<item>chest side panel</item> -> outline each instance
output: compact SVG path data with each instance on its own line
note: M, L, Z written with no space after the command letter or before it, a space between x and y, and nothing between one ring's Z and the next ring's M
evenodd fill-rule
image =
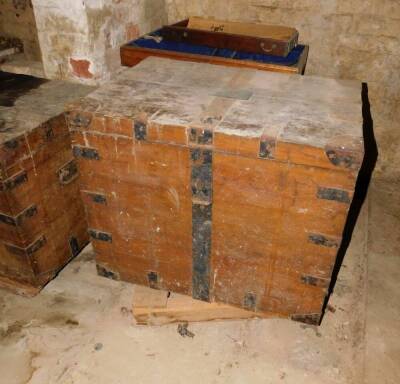
M212 234L211 281L214 301L222 301L256 310L275 312L285 314L308 313L320 313L332 271L353 192L354 178L350 173L333 171L312 167L299 166L269 160L255 159L215 153L213 167L213 219Z
M0 267L0 274L11 281L19 282L38 287L42 286L80 250L88 242L88 238L83 205L79 198L78 171L70 146L71 142L64 116L59 115L31 130L23 137L23 141L17 139L14 145L14 152L10 145L6 146L7 153L0 193L2 202L0 212L0 242L3 249L3 255ZM21 153L20 148L25 148ZM12 156L12 152L18 155Z
M184 293L191 294L191 246L192 242L191 231L190 154L187 147L138 141L132 138L116 138L110 135L87 135L88 145L98 153L98 159L79 157L82 176L82 194L86 207L89 230L97 256L100 272L119 278L137 283Z
M23 252L13 252L8 243L0 242L0 277L6 277L12 279L17 279L32 283L34 282L34 272L32 267L28 256Z

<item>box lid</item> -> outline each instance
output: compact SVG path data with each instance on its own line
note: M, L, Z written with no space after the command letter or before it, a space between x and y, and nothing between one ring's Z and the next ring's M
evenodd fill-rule
M113 81L106 84L82 100L68 108L74 112L70 115L70 129L98 130L98 124L91 124L93 117L99 116L132 120L131 133L114 131L109 125L103 126L102 133L132 135L135 139L185 145L211 145L214 150L241 155L330 168L358 169L361 165L363 150L361 83L356 81L339 80L309 76L289 76L284 74L246 69L149 57L136 66L125 70ZM135 124L142 127L142 135L135 134Z
M77 98L84 96L95 88L64 81L50 81L23 75L13 75L11 80L16 81L4 81L0 90L0 145L19 136L32 130L52 117L56 116L63 112L65 104ZM20 90L13 89L16 87L23 88ZM22 83L28 83L26 88Z
M65 103L88 94L94 87L62 81L50 81L29 76L4 73L1 77L2 82L0 88L0 180L7 177L8 171L14 172L13 165L20 161L33 156L42 145L50 145L45 139L50 139L49 134L56 135L57 133L68 134L65 125L65 120L63 115Z
M197 29L218 32L223 32L231 34L268 38L286 41L291 39L298 34L297 30L295 28L281 25L271 25L256 23L252 23L216 20L216 19L191 16L188 20L187 28Z

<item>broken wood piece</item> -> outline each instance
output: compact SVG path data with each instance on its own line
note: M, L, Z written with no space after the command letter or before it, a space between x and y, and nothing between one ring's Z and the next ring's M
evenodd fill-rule
M142 325L161 325L179 322L196 322L218 320L232 320L256 318L266 318L273 317L273 314L262 314L249 311L224 304L216 303L209 303L202 301L193 299L188 296L150 288L142 286L135 285L132 309L132 312L137 324Z

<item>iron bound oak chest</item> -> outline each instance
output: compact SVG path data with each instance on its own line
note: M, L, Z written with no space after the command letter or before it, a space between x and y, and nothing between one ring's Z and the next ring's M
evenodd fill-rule
M308 322L318 322L331 277L363 155L361 100L361 84L357 82L298 76L148 57L136 67L124 71L118 78L71 106L67 118L81 175L80 181L99 273L107 277L186 294L202 300L222 302L255 311L267 312Z
M83 205L79 195L79 186L77 182L78 168L72 154L70 137L63 112L65 103L89 93L94 88L58 81L49 81L21 75L1 74L0 100L0 287L7 288L22 294L34 295L88 242L87 229Z

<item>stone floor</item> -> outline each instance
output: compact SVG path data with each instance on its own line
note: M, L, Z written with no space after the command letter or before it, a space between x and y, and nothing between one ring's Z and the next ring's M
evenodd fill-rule
M369 222L368 245L368 293L366 319L366 348L365 375L367 384L400 384L400 204L399 183L374 183L370 191L369 209L370 215Z
M348 250L327 312L319 328L279 319L226 321L190 324L189 329L195 337L182 337L177 331L177 325L153 327L135 325L130 310L134 289L133 285L113 281L97 276L90 246L34 299L25 299L0 290L0 384L88 383L106 384L156 383L291 383L324 384L337 383L400 384L400 207L396 186L374 182L370 190L369 201L365 203Z

